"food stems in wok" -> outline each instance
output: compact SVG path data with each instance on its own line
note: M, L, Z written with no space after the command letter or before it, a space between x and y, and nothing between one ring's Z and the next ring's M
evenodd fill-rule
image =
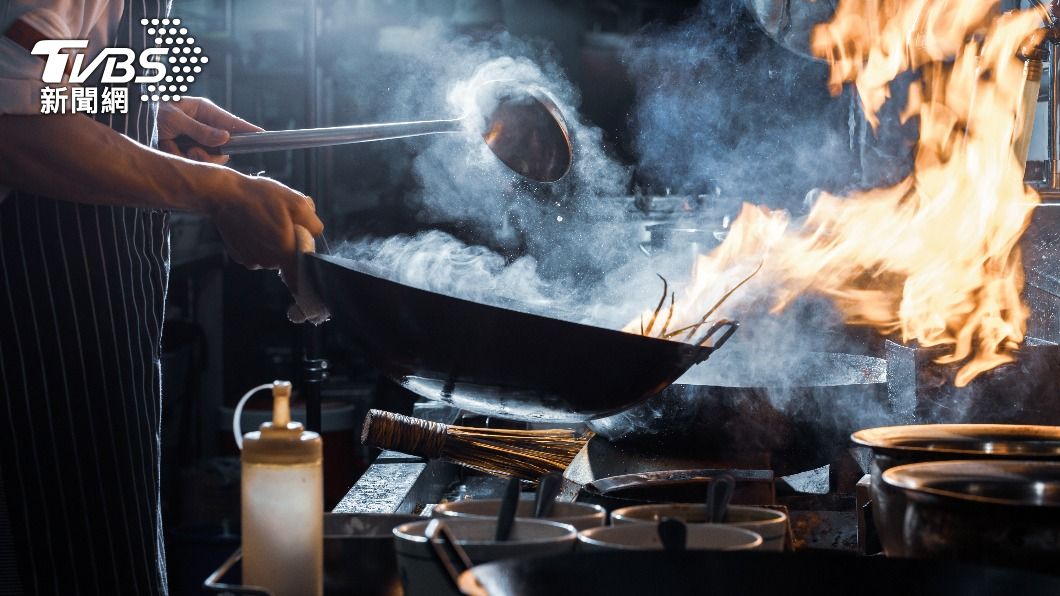
M735 292L749 281L763 268L764 260L746 277L729 290L705 313L697 324L677 330L664 337L668 339L675 336L686 330L688 332L685 338L686 341L691 339L696 331L710 320L710 318Z
M675 293L670 292L668 281L662 276L657 274L663 283L663 290L662 295L646 327L641 319L641 335L652 335L652 331L660 313L666 301L667 293L670 297L670 304L667 316L659 331L653 336L664 339L671 339L686 333L684 341L690 340L699 329L709 321L711 316L738 290L759 273L764 264L763 260L751 273L729 290L706 312L697 323L667 332L673 316L675 307Z
M656 321L660 311L665 303L666 298L669 291L668 282L662 275L658 274L657 275L663 283L663 290L659 301L648 324L646 329L642 330L642 335L647 335L651 334L652 329Z
M670 298L670 305L667 317L659 333L660 336L665 334L673 316L675 305L675 293L671 291Z

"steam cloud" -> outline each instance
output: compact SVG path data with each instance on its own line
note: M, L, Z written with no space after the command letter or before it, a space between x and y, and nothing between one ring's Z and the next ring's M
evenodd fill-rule
M510 260L513 255L531 255L511 272L504 272L503 284L535 289L526 302L564 304L565 317L612 328L621 327L659 297L658 271L678 285L692 272L689 253L645 257L637 249L644 218L629 216L630 170L607 152L601 131L578 117L579 95L546 49L500 32L480 41L456 34L440 22L427 22L410 35L384 42L404 55L402 71L385 73L390 94L380 116L398 119L438 113L464 114L469 108L472 89L486 81L507 79L547 88L568 120L575 152L572 171L556 185L534 185L518 179L474 136L445 135L420 145L410 167L416 183L412 195L420 221L457 234L463 241L483 245ZM645 30L623 58L639 91L634 119L639 169L643 176L678 190L698 191L717 181L728 196L800 209L803 196L813 187L839 188L858 176L848 125L850 102L829 98L826 86L827 66L793 55L765 38L737 3L722 7L706 1L690 19L674 28ZM409 284L430 288L445 287L451 295L489 301L477 288L501 286L501 282L483 284L479 278L434 280L451 274L446 268L422 269L395 256L416 260L415 249L442 242L436 234L429 242L420 237L392 239L385 252L388 269ZM746 324L736 343L753 340ZM350 254L364 254L355 243L343 249ZM478 269L503 274L492 262ZM808 328L794 316L789 325ZM751 45L732 42L751 36ZM477 258L494 257L484 250Z
M509 263L500 255L484 247L468 245L440 231L429 231L413 236L396 236L385 239L368 240L344 246L341 252L344 257L364 264L375 275L440 294L455 296L472 301L554 317L569 309L569 298L558 297L556 291L537 275L537 263L532 257L522 257Z
M683 251L646 257L637 250L644 223L642 216L629 216L632 170L607 152L601 131L578 116L579 95L546 49L499 32L482 41L460 36L439 22L427 22L399 39L381 41L405 57L399 71L376 73L387 79L385 103L375 106L380 117L398 120L439 113L462 114L467 108L470 89L478 83L506 78L547 88L567 118L575 153L572 171L556 185L534 185L518 179L474 136L444 135L418 145L408 166L413 178L406 189L421 224L446 230L348 242L337 251L342 255L369 264L384 276L414 286L472 300L617 329L657 301L662 287L655 272L663 272L678 288L691 272L690 255ZM638 170L643 182L696 193L715 183L726 197L788 209L797 217L804 208L804 196L815 187L839 192L901 176L904 166L903 139L868 145L875 159L862 171L864 123L849 94L831 99L826 88L828 66L791 54L758 32L739 4L704 2L697 12L677 27L645 29L623 58L638 91L633 119ZM795 382L804 357L812 351L866 351L840 334L839 318L825 301L805 296L780 314L769 314L754 294L740 296L742 330L709 363L713 383L739 385L753 378L780 389L770 396L779 408L787 403L785 387ZM848 421L869 414L862 403L840 403L828 415Z

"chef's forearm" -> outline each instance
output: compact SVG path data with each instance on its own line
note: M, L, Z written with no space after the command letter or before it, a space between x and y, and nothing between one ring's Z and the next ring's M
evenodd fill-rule
M212 212L214 198L225 194L226 189L239 185L245 177L225 167L195 162L148 148L82 115L60 116L30 116L0 115L0 182L0 186L83 203L163 208L208 214Z

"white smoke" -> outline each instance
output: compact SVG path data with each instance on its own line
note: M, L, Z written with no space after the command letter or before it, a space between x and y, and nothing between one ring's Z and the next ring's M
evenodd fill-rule
M549 316L569 311L572 297L560 295L537 275L537 262L531 257L522 257L508 263L502 256L483 247L468 245L440 231L428 231L412 236L395 236L384 239L371 239L343 244L338 248L337 253L364 266L375 275L425 290L477 302Z

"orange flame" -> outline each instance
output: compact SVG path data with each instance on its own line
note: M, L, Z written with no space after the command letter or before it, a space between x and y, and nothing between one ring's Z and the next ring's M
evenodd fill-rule
M1042 14L1033 10L999 15L996 0L841 0L834 18L814 31L812 50L831 64L830 87L835 94L849 81L855 85L870 124L878 127L877 113L889 96L889 85L901 72L920 70L921 76L912 85L903 117L918 116L920 133L912 175L897 185L839 197L823 194L805 221L795 228L785 214L746 204L722 245L697 259L692 280L678 298L672 328L691 324L723 294L762 262L764 266L754 280L718 312L737 318L742 305L765 296L778 311L804 291L831 296L849 323L871 325L883 333L899 333L903 341L917 340L923 346L950 346L940 363L963 363L954 381L960 387L980 373L1013 359L1011 352L1023 339L1028 311L1019 298L1024 280L1018 243L1039 196L1022 182L1024 165L1014 148L1024 128L1024 103L1024 64L1017 55L1022 42L1042 24ZM626 328L635 333L639 319Z

